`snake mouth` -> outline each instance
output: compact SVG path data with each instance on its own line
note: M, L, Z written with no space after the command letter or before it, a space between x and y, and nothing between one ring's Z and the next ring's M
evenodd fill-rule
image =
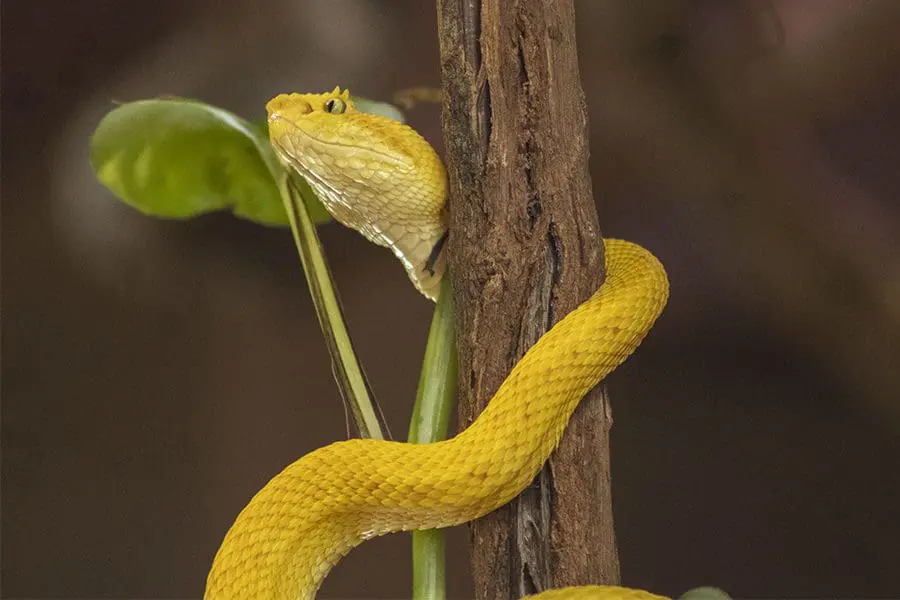
M276 126L275 136L271 135L273 121L280 121L290 127L290 133L296 132L313 142L329 147L358 152L363 151L378 157L394 165L408 167L410 161L399 158L395 155L380 151L371 147L323 139L315 135L302 126L299 121L295 121L278 112L274 112L269 115L268 120L270 124L270 140L277 146L284 148L281 138L289 132L277 131L284 128Z

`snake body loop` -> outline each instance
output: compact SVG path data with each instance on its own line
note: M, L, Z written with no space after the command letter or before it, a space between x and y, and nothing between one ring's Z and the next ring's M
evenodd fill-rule
M518 362L479 417L468 428L450 440L422 445L372 440L353 440L338 442L313 451L291 464L260 490L238 516L217 553L207 581L205 599L312 599L329 570L353 547L374 536L391 532L457 525L482 516L507 503L530 483L559 441L570 416L582 397L635 350L667 303L668 283L663 266L642 247L621 240L606 240L607 281L594 295L553 327ZM608 586L587 586L547 591L540 595L543 599L583 598L645 600L660 598L647 592ZM299 95L293 100L324 106L333 95ZM270 133L277 148L286 134L277 128ZM352 147L358 140L341 138L341 143Z

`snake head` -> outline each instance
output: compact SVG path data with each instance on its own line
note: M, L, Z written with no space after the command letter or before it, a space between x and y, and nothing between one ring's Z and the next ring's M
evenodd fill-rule
M336 220L360 232L372 242L390 248L401 261L415 286L428 298L435 299L445 263L443 248L447 227L444 205L446 194L446 173L436 152L419 134L406 125L383 116L362 112L355 107L348 91L336 87L332 92L317 94L281 94L266 104L270 141L282 163L295 170L306 179L326 208Z
M317 94L305 94L295 93L278 95L267 103L266 107L270 131L270 135L273 139L282 137L286 133L300 126L314 125L319 128L329 128L328 118L337 115L359 113L349 95L349 90L341 91L338 86L332 92Z
M410 127L383 116L362 112L356 107L348 91L336 86L333 91L319 94L311 93L280 94L266 104L270 141L284 163L303 171L298 162L316 162L317 158L332 163L356 154L367 153L371 157L379 159L386 171L407 170L414 168L417 158L428 153L429 148L423 148L421 138ZM315 174L322 175L325 169L314 168Z

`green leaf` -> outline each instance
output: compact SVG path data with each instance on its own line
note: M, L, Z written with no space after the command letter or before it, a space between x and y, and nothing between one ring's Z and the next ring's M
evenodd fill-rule
M268 225L288 225L288 219L275 181L283 169L269 143L265 126L250 123L228 111L193 100L176 98L159 98L123 104L105 115L90 140L90 160L98 179L120 199L143 213L163 218L184 219L219 210L231 210L237 216ZM354 101L361 111L377 114L403 122L403 113L393 105L354 96ZM311 218L318 224L330 221L332 217L317 199L307 203Z
M354 104L359 111L383 116L402 123L405 123L405 117L402 111L397 107L391 104L356 96L352 96L352 100Z
M151 99L124 104L109 112L97 127L90 144L90 160L98 179L123 201L144 213L163 218L183 219L218 210L230 209L238 216L267 225L287 225L289 221L275 180L283 171L263 131L230 112L192 100L180 99ZM311 206L312 217L317 223L331 220L326 210L319 204Z
M713 587L699 587L689 590L680 596L678 600L731 600L731 597L721 589Z

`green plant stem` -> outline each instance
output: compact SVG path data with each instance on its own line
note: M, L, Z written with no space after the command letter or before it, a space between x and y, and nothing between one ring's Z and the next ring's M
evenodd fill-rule
M412 596L413 600L442 600L446 599L445 576L445 543L443 530L438 529L412 531L413 581L413 589Z
M309 214L305 198L313 193L303 179L291 178L286 174L278 182L321 328L331 355L337 381L350 406L362 436L383 439L382 431L370 397L368 385L353 348L315 226ZM457 363L454 310L449 278L445 275L431 325L410 426L408 439L410 443L431 443L446 438L450 415L455 399L457 375ZM445 578L444 537L441 530L413 531L413 600L442 600L446 599Z
M409 443L432 443L446 438L451 410L455 402L457 375L457 361L454 310L449 278L445 273L431 324L408 437ZM413 600L442 600L446 599L445 579L444 536L442 530L422 530L412 532L413 568Z
M344 321L343 315L330 272L313 222L305 199L313 194L307 183L301 179L290 177L286 172L278 181L293 235L301 260L316 311L317 317L328 347L336 380L343 396L349 404L361 436L365 438L385 439L371 398L368 384L359 363Z

